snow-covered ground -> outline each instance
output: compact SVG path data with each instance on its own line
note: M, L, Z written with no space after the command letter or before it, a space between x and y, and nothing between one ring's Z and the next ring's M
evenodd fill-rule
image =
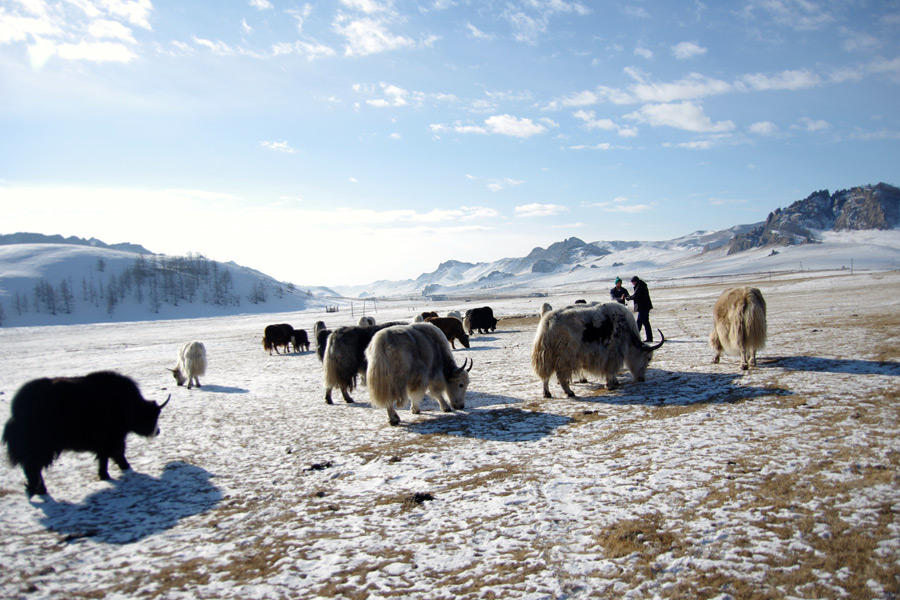
M490 300L501 320L495 333L473 336L472 348L455 350L456 361L475 360L465 410L443 414L429 398L418 416L402 410L400 427L389 427L385 411L371 408L365 388L355 390L356 404L324 404L320 364L313 353L268 356L259 343L265 324L284 322L309 329L320 318L331 327L354 323L359 315L321 311L170 321L0 329L0 414L7 415L15 391L31 378L113 368L136 379L147 399L173 398L160 418L161 436L153 440L130 436L128 454L134 471L100 482L91 455L66 453L45 474L50 497L25 498L21 469L0 468L0 597L9 598L595 598L898 598L900 579L900 273L845 271L748 276L737 283L758 285L769 303L769 343L756 368L742 373L735 357L713 366L707 342L713 302L729 279L651 287L653 325L667 336L642 384L623 371L618 389L609 392L595 379L573 386L579 397L569 400L552 380L553 399L542 399L540 382L531 374L530 354L540 302L563 306L578 298L606 300L608 285L591 294ZM177 388L168 371L183 340L202 339L209 353L209 369L200 389ZM411 319L423 309L466 309L451 302L424 305L398 301L379 303L376 320Z

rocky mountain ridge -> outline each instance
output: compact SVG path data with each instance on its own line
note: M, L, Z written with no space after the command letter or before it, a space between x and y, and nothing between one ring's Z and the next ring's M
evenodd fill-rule
M769 214L765 222L747 233L735 236L730 243L728 252L732 254L754 248L774 246L783 246L817 242L814 231L848 231L892 229L900 225L900 189L884 183L874 185L861 186L829 194L829 190L820 190L784 209L779 208Z

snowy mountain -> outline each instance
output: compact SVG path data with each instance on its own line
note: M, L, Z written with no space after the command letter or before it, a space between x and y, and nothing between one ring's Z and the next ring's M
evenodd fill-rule
M759 224L737 226L717 232L699 231L668 241L617 241L585 243L575 237L555 244L546 250L536 248L527 257L502 259L494 262L473 264L448 261L432 273L424 274L413 280L375 282L364 286L342 286L335 289L346 297L394 296L478 296L523 293L547 293L566 288L589 290L611 287L613 279L638 274L644 279L657 281L714 275L723 276L753 272L847 269L891 269L900 264L900 229L832 232L816 231L817 244L800 246L751 248L739 253L730 252L729 242L736 236L756 228Z

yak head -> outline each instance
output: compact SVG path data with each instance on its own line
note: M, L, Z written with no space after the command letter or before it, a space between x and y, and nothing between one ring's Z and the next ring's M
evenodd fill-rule
M665 338L662 332L658 329L661 339L658 344L651 346L641 341L639 335L634 334L632 341L625 355L625 362L635 381L644 381L646 377L646 372L654 352L664 344Z
M462 345L466 348L470 348L470 340L468 335L463 331L458 337L458 338Z
M159 405L154 401L143 401L137 405L135 412L135 419L132 428L133 432L146 437L155 437L159 435L158 419L161 412L162 408L166 406L171 398L171 393L163 404Z
M457 367L453 369L450 377L447 382L447 392L452 408L456 410L465 408L465 399L467 388L469 384L469 372L475 362L467 358L461 367ZM470 362L467 369L466 366L466 361Z
M183 386L186 381L187 381L187 377L183 374L179 367L174 369L169 369L170 372L172 372L178 386Z

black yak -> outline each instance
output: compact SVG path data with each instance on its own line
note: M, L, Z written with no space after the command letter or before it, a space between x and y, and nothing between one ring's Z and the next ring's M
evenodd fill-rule
M101 371L78 377L41 378L30 381L21 387L11 402L11 415L4 428L2 440L6 445L9 459L13 466L21 465L26 478L26 492L28 496L48 493L41 473L65 450L95 453L98 463L98 472L100 480L109 480L108 461L110 457L123 472L131 467L125 457L126 435L133 432L146 437L159 435L158 418L168 399L161 405L143 398L136 383L126 376L111 371Z
M282 346L285 352L288 353L288 347L292 340L294 331L292 326L288 324L274 324L266 327L264 331L264 335L262 339L262 343L265 350L271 355L273 348L278 355L278 346Z
M430 317L425 321L438 327L445 335L450 343L452 348L455 349L455 340L458 339L465 348L470 348L470 343L469 336L465 333L462 321L455 317Z
M482 334L495 330L498 321L494 316L491 307L487 306L468 310L464 320L464 325L468 334L472 335L476 329Z

